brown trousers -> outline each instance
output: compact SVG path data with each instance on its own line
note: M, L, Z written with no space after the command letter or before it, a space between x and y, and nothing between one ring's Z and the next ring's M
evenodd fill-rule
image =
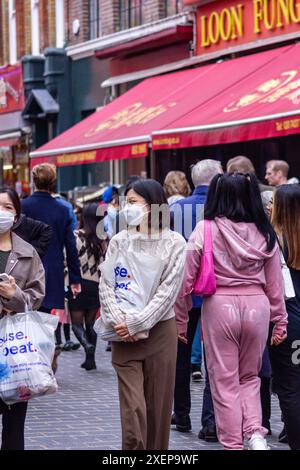
M177 346L177 331L175 319L172 319L160 322L151 329L149 338L135 343L114 342L112 348L112 362L118 376L120 407L122 431L122 450L168 450L175 381Z

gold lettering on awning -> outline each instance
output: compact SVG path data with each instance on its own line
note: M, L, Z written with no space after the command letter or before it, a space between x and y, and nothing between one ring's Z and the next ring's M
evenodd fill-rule
M93 162L96 158L96 151L93 151L89 152L74 153L59 155L57 158L57 164L63 165L64 164L71 164Z

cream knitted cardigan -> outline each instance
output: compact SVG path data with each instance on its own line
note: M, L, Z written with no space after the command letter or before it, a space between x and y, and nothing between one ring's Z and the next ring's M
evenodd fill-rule
M111 257L115 257L118 250L122 251L128 249L128 243L130 243L135 252L146 253L155 256L159 256L164 264L159 286L152 294L151 299L145 308L141 311L134 314L127 315L125 320L128 328L129 334L132 336L140 332L149 330L159 322L173 318L175 315L173 308L178 293L181 286L184 272L185 254L186 243L183 237L176 232L165 230L156 238L152 238L140 233L127 234L123 231L113 237L110 242L106 256L106 261ZM101 275L99 287L99 294L101 306L101 315L106 324L114 326L124 321L124 314L117 304L113 286L111 285Z

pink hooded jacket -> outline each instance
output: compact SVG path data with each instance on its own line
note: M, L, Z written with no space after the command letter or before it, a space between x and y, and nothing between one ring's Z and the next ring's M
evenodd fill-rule
M254 223L234 222L224 217L215 219L211 224L213 244L214 267L217 285L217 294L223 293L225 287L227 295L243 295L251 289L252 293L262 293L262 288L270 302L270 321L274 323L277 334L282 335L287 326L287 315L284 298L279 247L277 243L271 252L267 253L267 245L264 237L258 230ZM197 225L188 242L184 278L181 290L174 306L179 334L185 334L187 329L188 312L192 307L191 294L199 269L203 244L204 222L200 221Z

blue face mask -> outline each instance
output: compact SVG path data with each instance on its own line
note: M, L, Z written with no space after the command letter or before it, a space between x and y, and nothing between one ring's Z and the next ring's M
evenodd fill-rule
M108 206L107 211L108 216L111 220L115 220L117 216L118 212L117 209L111 206Z

